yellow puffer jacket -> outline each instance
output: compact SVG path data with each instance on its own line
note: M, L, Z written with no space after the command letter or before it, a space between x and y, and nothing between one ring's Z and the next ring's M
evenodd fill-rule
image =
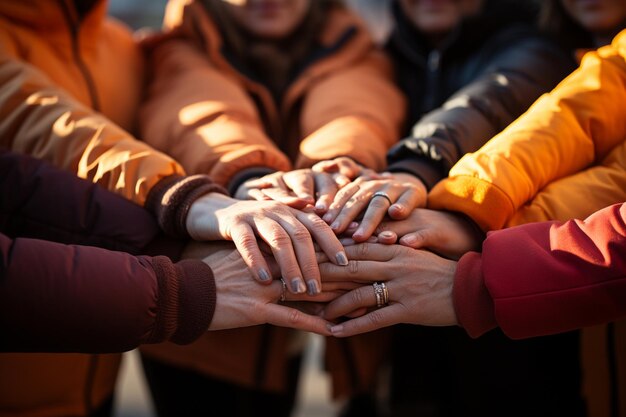
M612 44L585 55L579 68L563 81L550 93L543 96L522 116L478 151L463 157L450 171L449 178L440 182L429 194L429 206L433 208L464 212L485 231L502 228L514 214L549 184L599 164L607 157L610 151L626 139L626 81L626 31L622 31L614 40ZM598 209L591 199L578 200L591 211Z
M602 208L626 200L626 41L626 31L621 31L611 45L585 55L579 69L548 94L536 102L529 111L478 151L463 158L450 172L450 177L436 186L429 195L429 206L433 208L461 212L469 216L486 231L537 221L581 219ZM626 416L626 319L617 322L585 329L581 335L581 353L584 394L590 417Z

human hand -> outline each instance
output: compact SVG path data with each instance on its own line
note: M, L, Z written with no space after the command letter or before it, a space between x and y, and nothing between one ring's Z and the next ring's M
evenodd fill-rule
M348 315L360 310L366 314L333 326L330 330L334 336L345 337L400 323L436 326L456 325L457 321L453 303L452 291L457 262L442 258L430 252L412 249L398 245L391 246L378 244L364 243L345 248L351 260L348 267L339 267L330 263L319 264L324 282L345 281L351 280L371 284L384 281L388 294L387 305L374 310L366 311L377 306L377 300L373 285L364 285L339 297L327 305L324 310L324 318L331 320Z
M386 221L381 223L376 231L378 243L396 243L416 249L427 249L451 259L458 259L468 251L479 251L485 234L469 220L455 213L419 208L413 210L407 219L398 221Z
M376 177L366 176L361 176L338 192L328 212L323 218L329 224L335 233L343 233L352 221L365 209L365 212L359 226L352 236L355 241L362 242L370 238L377 227L387 214L393 219L403 219L409 216L414 208L426 205L427 189L419 179L409 174L399 173L394 174L386 173Z
M314 204L314 187L315 185L313 172L309 169L301 169L287 172L281 171L269 174L261 178L252 179L243 183L238 189L235 194L235 198L242 200L256 200L260 201L269 200L274 200L282 203L294 208L301 209L309 205Z
M327 224L314 213L307 213L293 209L275 201L241 201L216 193L210 193L196 200L192 205L186 220L187 230L194 240L232 240L256 279L267 284L271 283L270 270L257 241L257 237L261 238L268 246L277 262L282 276L288 281L290 292L317 294L322 289L313 243L313 239L334 263L347 265L347 259L343 247Z
M201 257L207 251L206 244L194 242L186 248L183 258L201 258L213 271L217 294L215 312L208 330L219 330L251 326L266 323L329 335L328 322L316 315L307 314L292 306L276 304L283 296L286 300L290 300L291 295L284 289L281 280L270 281L270 285L260 285L252 279L252 273L247 267L242 257L235 248L224 245L218 245L208 248L209 256ZM308 310L315 314L318 310L320 305L300 303L302 310Z

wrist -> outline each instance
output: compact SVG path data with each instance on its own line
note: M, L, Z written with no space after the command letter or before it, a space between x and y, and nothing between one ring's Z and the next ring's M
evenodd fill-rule
M194 240L214 240L220 238L219 228L216 218L216 212L220 210L228 207L238 201L221 193L212 192L205 195L197 199L191 206L188 213L186 221L186 227L189 234Z

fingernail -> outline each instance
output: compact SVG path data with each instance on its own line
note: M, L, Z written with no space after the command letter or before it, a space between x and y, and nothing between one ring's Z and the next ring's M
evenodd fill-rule
M301 278L297 277L291 280L291 282L292 292L298 294L304 293L306 290L306 288Z
M339 240L343 247L344 246L351 246L355 244L356 242L351 238L341 238ZM338 262L339 264L339 261Z
M410 235L409 235L402 238L402 242L405 244L409 244L409 245L417 243L417 240L414 236Z
M363 236L364 234L364 230L360 228L356 230L353 235L353 238L359 238Z
M351 222L348 227L350 229L354 229L358 227L359 225L359 223L357 222Z
M333 335L338 335L342 333L344 329L344 327L345 326L341 325L330 326L330 330Z
M393 233L389 231L384 231L380 233L379 237L389 238L393 237Z
M349 263L346 255L345 252L341 251L336 254L336 259L338 264L342 266L347 266L348 264Z
M328 223L329 222L332 220L332 215L330 213L326 213L328 214L325 214L322 218L324 221Z
M336 230L338 229L340 225L339 222L333 222L331 226L330 225L331 229Z
M320 290L318 282L314 280L309 280L307 283L308 290L308 294L311 295L315 295L320 293Z
M264 282L268 281L271 278L268 272L264 269L260 269L258 273L259 275L260 280Z
M324 203L318 202L315 206L316 210L323 211L327 210L326 209L326 205Z

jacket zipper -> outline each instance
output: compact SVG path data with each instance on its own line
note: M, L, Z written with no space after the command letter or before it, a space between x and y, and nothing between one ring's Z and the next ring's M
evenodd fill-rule
M81 22L79 18L76 22L72 17L69 7L64 0L58 0L64 15L70 31L72 46L72 52L75 63L82 75L89 93L91 104L91 108L96 111L101 111L100 102L94 80L87 66L80 55L79 40L79 34Z
M435 95L439 81L439 73L441 57L441 51L434 49L428 54L427 61L427 88L426 95L427 99L424 104L423 113L430 111L434 108L436 101Z

